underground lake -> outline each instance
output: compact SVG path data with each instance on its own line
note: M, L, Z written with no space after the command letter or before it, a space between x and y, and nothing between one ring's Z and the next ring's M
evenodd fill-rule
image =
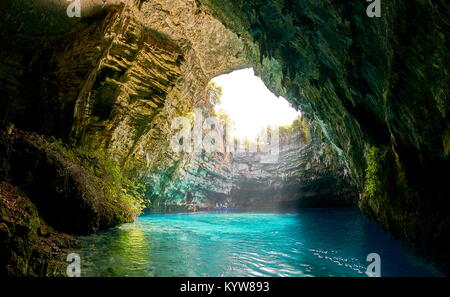
M380 257L381 277L442 276L431 262L418 255L415 249L395 239L388 233L366 218L356 208L330 208L328 209L304 209L291 213L238 212L232 211L171 214L152 214L139 217L136 222L122 225L84 238L78 251L81 258L81 276L118 276L141 277L146 276L169 277L245 277L249 276L264 277L284 276L299 277L309 276L314 277L365 277L368 265L367 256L372 253L377 253Z

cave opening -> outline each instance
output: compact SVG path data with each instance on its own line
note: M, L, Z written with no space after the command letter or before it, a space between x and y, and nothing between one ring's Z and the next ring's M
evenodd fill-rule
M234 124L233 137L244 139L255 140L263 129L269 127L290 126L295 119L301 116L301 112L296 110L284 97L277 96L270 91L259 77L255 75L253 67L235 71L215 77L212 81L215 85L219 87L221 95L215 105L215 111L218 113L225 113Z
M190 211L233 210L255 211L262 210L266 211L295 210L305 207L351 206L355 204L356 191L345 166L338 154L322 135L311 131L320 129L312 124L284 98L271 92L253 68L244 68L220 75L212 79L206 88L206 100L200 101L191 117L176 118L172 125L172 151L178 154L179 158L186 161L185 169L177 169L173 174L174 180L158 194L165 210L168 206L175 209L184 208ZM160 204L152 209L159 211ZM148 183L155 184L155 178ZM162 179L156 178L157 184Z

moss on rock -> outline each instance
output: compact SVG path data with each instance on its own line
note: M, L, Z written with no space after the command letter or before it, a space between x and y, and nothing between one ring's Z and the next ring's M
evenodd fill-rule
M63 271L64 259L67 249L74 246L77 242L75 238L69 235L57 232L42 219L36 206L20 189L6 182L0 182L0 276L5 275L13 276L28 275L42 276L49 275L62 275Z
M0 133L0 158L2 162L1 173L2 180L9 180L24 191L31 198L38 208L41 214L50 225L57 230L74 234L81 234L93 232L110 227L120 223L132 221L141 211L140 201L136 185L123 177L117 166L112 162L73 148L69 149L58 143L51 143L38 135L26 133L15 129L9 136L5 133Z
M386 159L389 152L389 148L385 147L372 147L369 151L367 155L367 159L368 163L366 170L365 181L365 185L364 189L366 194L370 197L374 198L378 190L383 187L384 183L383 184L384 179L382 176L384 173L384 169L386 165Z

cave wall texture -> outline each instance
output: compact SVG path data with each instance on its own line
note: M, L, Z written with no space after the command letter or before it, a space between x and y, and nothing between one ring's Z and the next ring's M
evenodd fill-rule
M285 209L293 209L309 207L334 207L355 205L358 197L357 188L350 176L349 170L345 163L329 142L325 140L320 127L308 126L305 120L299 120L287 129L280 129L280 153L276 162L266 162L262 161L263 154L246 152L233 154L232 163L232 188L229 196L233 207L252 209L256 207L276 210ZM310 135L316 135L311 140Z
M382 2L382 18L366 17L366 1L306 0L215 0L83 1L82 18L68 18L66 14L67 1L53 0L8 0L0 3L0 95L2 102L0 117L5 126L11 123L21 129L59 137L90 148L108 151L128 172L154 185L153 195L180 191L175 178L189 171L202 172L195 184L202 183L210 169L202 170L203 156L180 156L171 152L168 147L173 132L170 128L171 119L191 113L194 108L208 106L205 86L215 76L245 67L252 67L274 93L283 96L301 110L312 126L319 127L327 142L345 162L360 192L359 205L362 211L399 237L432 247L450 246L450 205L447 185L449 164L450 134L448 120L448 48L449 4L445 1L406 0ZM223 183L217 193L231 191L229 184Z

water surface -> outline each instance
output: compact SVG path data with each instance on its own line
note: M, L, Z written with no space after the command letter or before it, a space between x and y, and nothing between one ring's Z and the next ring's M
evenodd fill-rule
M367 254L378 253L381 258L381 276L435 276L440 274L433 266L422 258L417 256L414 250L405 246L353 208L340 208L338 209L305 209L295 213L207 213L152 215L142 216L134 223L126 224L85 238L79 251L81 258L83 276L335 276L366 276L367 262Z

